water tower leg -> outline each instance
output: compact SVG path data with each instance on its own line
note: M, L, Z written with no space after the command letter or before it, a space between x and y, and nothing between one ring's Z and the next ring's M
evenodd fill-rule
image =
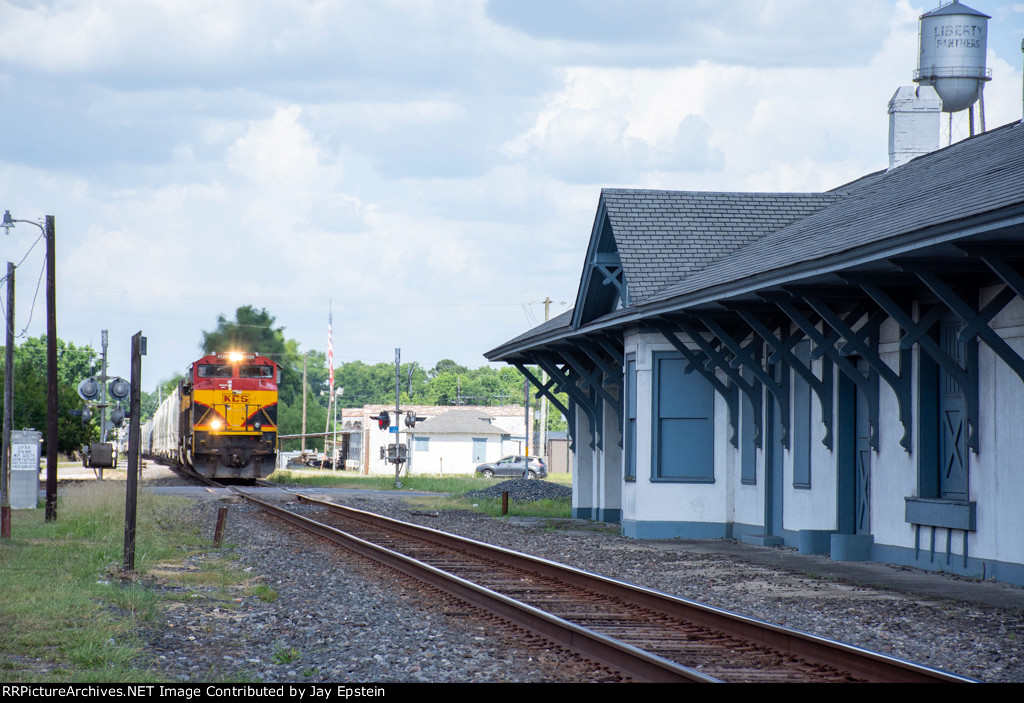
M980 128L981 133L986 132L984 101L984 83L982 83L979 92L979 106Z

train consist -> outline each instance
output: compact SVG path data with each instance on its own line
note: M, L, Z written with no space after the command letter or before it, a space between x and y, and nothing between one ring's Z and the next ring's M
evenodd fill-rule
M233 352L207 355L191 364L186 375L172 394L162 402L153 417L141 428L143 456L173 462L209 478L260 479L273 472L276 458L278 384L280 380L280 367L268 358L256 354Z

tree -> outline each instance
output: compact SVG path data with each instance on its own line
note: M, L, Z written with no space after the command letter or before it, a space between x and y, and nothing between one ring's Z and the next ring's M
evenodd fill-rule
M57 365L58 387L58 451L65 453L77 450L83 445L98 438L98 426L94 423L83 423L79 417L73 416L67 411L80 408L83 404L77 394L77 385L83 379L96 373L96 353L90 346L80 347L57 339L58 354ZM13 429L34 428L44 432L47 425L47 375L46 336L28 339L14 350L14 378ZM0 376L0 409L3 404L3 380Z
M271 358L280 363L287 347L283 327L274 328L275 318L264 309L247 305L238 308L235 313L235 320L229 320L222 314L217 317L217 328L211 332L203 331L202 349L204 354L233 351L254 352Z
M282 366L282 380L279 386L279 401L289 405L298 398L301 403L301 356L298 351L298 342L285 339L283 327L273 327L276 320L266 309L247 305L237 308L234 320L228 320L223 314L218 316L216 329L209 332L203 330L201 346L204 354L232 351L251 352L266 356Z

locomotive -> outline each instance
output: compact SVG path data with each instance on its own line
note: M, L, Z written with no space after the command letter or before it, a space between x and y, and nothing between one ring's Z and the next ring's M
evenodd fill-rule
M162 402L153 417L142 429L143 456L173 462L209 478L260 479L274 472L276 458L278 385L280 378L280 366L266 357L251 353L231 352L206 355L193 363L172 394Z

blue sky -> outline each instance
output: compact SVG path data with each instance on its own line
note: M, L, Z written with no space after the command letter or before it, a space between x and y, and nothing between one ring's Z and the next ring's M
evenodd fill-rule
M817 0L630 0L367 0L363 2L295 0L0 0L0 208L21 219L57 217L58 334L73 343L99 345L100 329L110 329L112 369L127 375L129 337L141 328L150 342L143 375L147 390L198 357L201 332L243 303L267 308L304 349L325 350L329 300L333 309L336 360L392 361L397 346L405 359L430 364L447 357L472 366L484 363L482 353L543 320L543 298L550 296L554 315L573 301L601 186L698 190L822 190L886 166L887 102L898 86L910 84L917 53L917 17L935 6L885 0L834 3ZM1024 35L1024 2L970 3L990 15L986 117L990 128L1021 117L1021 39ZM17 328L34 337L45 330L42 292L29 313L42 261L37 247L18 270ZM3 243L7 258L18 262L34 238L35 228L20 225Z

